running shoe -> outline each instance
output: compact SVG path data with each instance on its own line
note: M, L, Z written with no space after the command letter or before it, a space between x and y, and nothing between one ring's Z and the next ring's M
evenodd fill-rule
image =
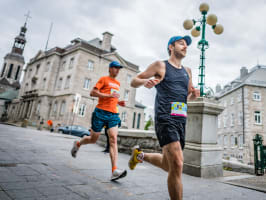
M143 161L144 160L140 160L136 157L138 157L138 155L144 153L139 149L141 148L137 145L132 148L132 153L130 159L128 163L129 168L132 170L134 170L134 169L138 163L142 163Z
M78 141L74 141L73 146L71 150L71 153L72 157L76 158L77 153L79 149L78 144L77 146Z
M114 181L124 177L127 175L127 171L125 170L115 169L117 170L114 170L111 177L111 181Z

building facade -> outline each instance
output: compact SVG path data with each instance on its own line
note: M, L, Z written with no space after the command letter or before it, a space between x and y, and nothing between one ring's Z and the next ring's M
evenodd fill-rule
M266 141L266 126L265 128L266 120L266 66L257 65L248 72L247 67L242 67L240 71L240 76L225 86L222 90L220 86L216 87L217 98L222 106L226 109L218 116L218 143L224 148L224 158L234 158L246 164L254 164L254 156L253 139L256 134L261 134Z
M126 107L119 107L120 116L122 123L122 127L127 128L134 128L143 129L144 123L144 106L135 101L136 89L130 87L131 80L139 71L139 67L127 61L120 56L111 44L112 34L108 32L104 32L102 41L98 38L88 41L78 38L71 41L71 44L63 48L56 47L44 52L40 50L35 57L30 60L25 69L24 77L21 86L18 99L14 100L8 111L10 120L19 120L27 118L31 123L36 124L42 119L46 120L51 119L56 124L66 125L77 124L90 128L91 120L91 115L97 103L97 98L90 96L90 92L100 77L108 75L109 63L114 60L119 61L124 67L119 73L117 78L120 83L120 99L126 101Z

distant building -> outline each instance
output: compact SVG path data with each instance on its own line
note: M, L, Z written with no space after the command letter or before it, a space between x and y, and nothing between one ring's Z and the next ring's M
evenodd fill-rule
M222 90L219 84L216 88L216 95L221 105L225 107L224 111L218 116L218 142L224 149L224 158L228 158L233 157L244 163L249 164L254 163L254 155L253 142L252 140L257 133L264 136L264 142L266 138L266 66L257 65L248 72L247 67L242 67L240 71L240 76L226 85Z
M27 117L31 123L38 123L42 119L46 120L51 119L56 124L66 125L77 124L89 127L91 123L91 115L97 103L98 99L90 96L90 91L96 83L100 77L108 75L109 63L114 60L119 61L124 67L120 72L117 78L121 82L120 91L120 99L126 101L126 107L119 107L119 111L122 122L122 127L127 128L133 128L144 129L144 106L135 101L136 89L130 86L131 79L140 71L138 66L123 59L117 52L115 47L111 45L112 34L108 32L104 32L102 41L98 38L88 41L78 38L72 40L70 45L63 48L55 47L45 52L39 51L34 58L30 60L26 67L24 76L18 99L14 100L8 111L10 120L21 120Z
M0 119L3 114L6 114L6 108L11 101L12 99L9 98L14 98L18 97L13 95L15 94L19 94L17 90L21 87L19 82L24 64L25 64L24 60L23 53L25 47L26 41L25 35L27 30L26 26L26 22L25 22L23 27L22 25L19 35L15 37L11 52L7 54L4 58L4 60L2 68L0 72L0 94L1 98L0 103Z

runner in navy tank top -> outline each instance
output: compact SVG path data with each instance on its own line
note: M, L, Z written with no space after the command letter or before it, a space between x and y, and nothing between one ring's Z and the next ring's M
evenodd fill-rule
M137 164L146 161L168 172L168 189L171 200L181 200L182 198L183 189L181 175L182 177L183 161L183 153L182 151L185 145L185 129L187 113L187 100L192 100L199 97L199 90L194 88L192 85L192 74L190 69L181 65L181 61L186 55L187 46L191 44L191 38L188 36L174 36L168 41L167 49L170 56L169 60L165 61L157 61L150 65L147 69L132 80L131 86L136 88L143 85L147 88L151 88L155 86L157 91L155 102L155 130L159 143L162 148L162 154L154 153L145 153L137 146L133 147L131 157L129 161L129 168L133 170Z

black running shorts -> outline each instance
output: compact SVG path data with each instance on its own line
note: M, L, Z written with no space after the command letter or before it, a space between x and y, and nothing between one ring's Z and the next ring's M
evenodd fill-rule
M185 143L185 129L186 123L182 122L180 122L180 120L173 118L164 119L160 118L161 119L157 118L156 120L155 118L155 129L158 140L161 147L170 143L178 141L180 142L182 149L184 149Z

